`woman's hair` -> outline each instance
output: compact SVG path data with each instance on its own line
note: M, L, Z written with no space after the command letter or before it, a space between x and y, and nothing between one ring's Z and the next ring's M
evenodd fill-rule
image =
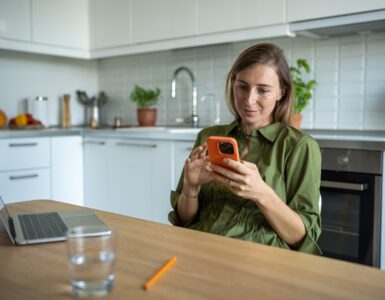
M260 43L252 46L242 52L233 64L227 76L225 92L227 105L231 113L239 120L240 116L236 110L234 100L234 94L233 89L236 76L239 72L250 66L257 64L268 64L274 68L279 79L279 83L282 94L281 100L276 102L273 112L273 120L286 124L291 125L294 107L293 98L291 75L289 67L282 50L274 44L266 43Z

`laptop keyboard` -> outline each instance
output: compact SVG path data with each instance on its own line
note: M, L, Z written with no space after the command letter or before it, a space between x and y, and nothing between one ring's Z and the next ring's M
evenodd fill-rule
M57 212L53 212L51 213L44 213L28 215L20 215L18 216L24 236L28 240L41 239L57 237L61 237L65 235L66 230L68 229Z

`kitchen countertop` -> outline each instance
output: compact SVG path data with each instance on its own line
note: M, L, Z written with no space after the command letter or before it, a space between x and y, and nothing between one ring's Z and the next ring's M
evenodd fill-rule
M59 127L50 128L35 130L14 130L4 129L0 130L0 138L14 138L63 136L82 135L97 137L150 139L188 141L194 141L197 134L201 128L165 127L129 127L116 129L114 128L106 128L96 129L80 127L75 127L68 129L63 129ZM385 131L371 131L349 130L323 130L303 129L303 131L316 139L321 148L340 148L385 151Z

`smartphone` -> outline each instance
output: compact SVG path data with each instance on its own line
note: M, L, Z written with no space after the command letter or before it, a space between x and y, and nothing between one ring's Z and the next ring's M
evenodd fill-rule
M207 139L207 143L209 158L211 163L219 165L227 168L229 167L222 162L224 158L232 159L236 161L240 161L238 147L237 142L234 138L217 136L211 136Z

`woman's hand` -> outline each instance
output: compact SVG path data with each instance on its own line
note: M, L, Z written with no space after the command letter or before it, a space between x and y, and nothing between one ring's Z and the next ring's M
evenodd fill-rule
M208 159L206 155L207 149L207 145L205 144L196 148L192 152L190 158L186 159L185 163L183 192L184 192L186 196L190 196L197 195L199 192L201 185L207 183L212 179L211 174L207 169Z
M245 161L238 162L230 159L224 159L224 163L231 169L224 168L220 166L212 164L207 167L208 171L210 171L212 175L213 180L217 182L225 185L236 195L242 198L251 200L256 201L261 193L265 190L266 184L263 180L256 165L252 163Z

